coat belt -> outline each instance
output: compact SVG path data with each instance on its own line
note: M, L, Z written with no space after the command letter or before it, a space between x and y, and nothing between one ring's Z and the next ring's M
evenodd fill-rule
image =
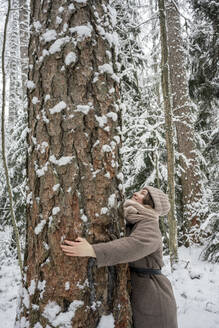
M142 268L134 267L130 266L130 270L133 272L149 275L152 274L158 275L163 273L161 271L160 269L146 268Z

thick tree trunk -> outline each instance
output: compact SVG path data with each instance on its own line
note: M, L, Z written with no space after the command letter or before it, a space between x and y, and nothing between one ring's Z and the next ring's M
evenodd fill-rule
M193 111L188 93L187 76L185 64L186 63L181 32L180 19L179 12L177 8L178 4L178 0L167 0L166 5L168 40L169 61L171 90L172 94L173 110L177 136L177 144L179 155L179 163L181 167L181 177L180 177L182 188L183 220L188 223L189 229L193 226L200 223L197 213L197 204L201 197L200 170L199 165L197 160L196 147L194 142Z
M131 327L131 313L126 284L127 265L122 265L97 269L95 259L91 258L70 258L63 255L60 245L64 239L74 240L78 236L84 237L91 243L111 240L124 234L124 224L121 208L121 179L119 158L120 136L120 117L118 79L116 72L117 38L113 28L115 22L114 11L107 0L95 1L75 1L69 5L63 0L43 1L31 0L31 33L29 47L29 59L30 69L28 79L29 150L28 171L29 184L26 251L24 261L26 277L22 291L20 309L17 319L16 328L28 323L29 327L83 327L96 328L99 322L108 321L110 327L126 327Z
M166 21L164 0L158 0L159 12L160 27L161 49L161 67L162 71L161 76L163 97L165 116L166 141L167 153L168 184L168 191L171 208L168 214L169 230L169 243L170 257L172 269L174 267L174 263L177 262L178 257L177 252L177 233L176 228L175 205L175 192L174 169L174 155L173 132L172 111L171 102L171 98L169 84L169 75L168 52L167 40Z

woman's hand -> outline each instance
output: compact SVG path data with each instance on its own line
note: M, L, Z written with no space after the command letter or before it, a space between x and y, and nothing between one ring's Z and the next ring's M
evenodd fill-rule
M78 237L74 243L74 241L64 240L65 245L61 245L61 248L65 255L70 256L90 257L96 257L96 255L92 246L86 239L79 237Z

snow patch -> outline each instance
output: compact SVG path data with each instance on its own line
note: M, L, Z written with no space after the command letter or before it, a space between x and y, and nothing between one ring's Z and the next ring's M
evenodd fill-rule
M38 102L39 104L39 99L37 97L33 97L32 100L32 102L35 106Z
M91 37L91 34L93 29L90 23L86 24L88 25L82 25L70 28L69 29L71 33L76 33L77 35L77 40L79 41L83 41L85 38L90 37Z
M45 218L44 220L41 220L39 224L38 222L38 224L35 228L34 231L37 236L43 229L46 223L46 222Z
M43 41L47 43L48 42L52 42L50 41L56 40L57 34L55 30L47 30L46 32L42 34L41 39L45 40Z
M65 290L69 290L70 288L70 282L66 282L65 285Z
M60 208L58 207L54 207L52 210L52 214L55 215L59 213L60 212Z
M58 189L59 189L60 185L61 184L57 184L52 187L52 188L55 193Z
M31 90L35 89L36 87L35 83L33 81L29 80L26 82L26 84L27 88Z
M98 122L100 127L103 128L106 123L107 125L107 117L105 115L99 116L95 115L95 117Z
M51 155L49 158L50 162L59 166L63 166L68 164L72 161L73 157L71 156L64 156L57 160L54 155Z
M66 103L63 101L60 102L53 107L54 108L49 109L50 113L52 114L61 112L61 111L67 107Z
M49 51L50 54L55 54L56 52L60 52L62 48L66 43L70 42L70 39L67 35L66 37L58 39L50 46Z
M104 315L102 316L98 325L97 328L113 328L115 327L114 322L115 324L114 318L112 314L108 315Z
M89 105L77 105L77 107L76 112L80 112L86 115L87 115L89 111L91 108L91 106Z
M118 117L118 115L117 114L113 112L109 112L108 114L107 112L107 117L111 118L113 121L117 121Z
M33 295L35 291L36 287L36 283L35 280L31 280L30 286L28 287L29 295Z
M77 58L76 54L74 52L70 52L66 55L65 59L65 63L67 66L71 64L76 62Z
M108 206L111 208L115 206L116 199L116 195L115 194L111 194L108 199Z
M69 328L73 327L71 322L73 317L74 317L76 310L80 307L84 305L84 301L74 300L69 306L67 311L65 312L61 312L61 308L56 302L50 301L46 306L44 309L43 316L48 319L51 325L55 327L61 326L63 328Z
M101 150L104 152L111 152L112 150L110 146L108 145L103 145Z
M108 212L108 208L106 207L102 207L101 210L100 214L106 214Z

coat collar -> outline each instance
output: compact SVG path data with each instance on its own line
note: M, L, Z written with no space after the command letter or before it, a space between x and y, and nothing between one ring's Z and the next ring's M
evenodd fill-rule
M124 214L125 218L128 222L133 224L137 222L148 218L151 217L156 220L158 220L158 217L156 211L149 206L147 205L142 205L139 203L133 200L129 199L126 199L123 205L124 210Z

